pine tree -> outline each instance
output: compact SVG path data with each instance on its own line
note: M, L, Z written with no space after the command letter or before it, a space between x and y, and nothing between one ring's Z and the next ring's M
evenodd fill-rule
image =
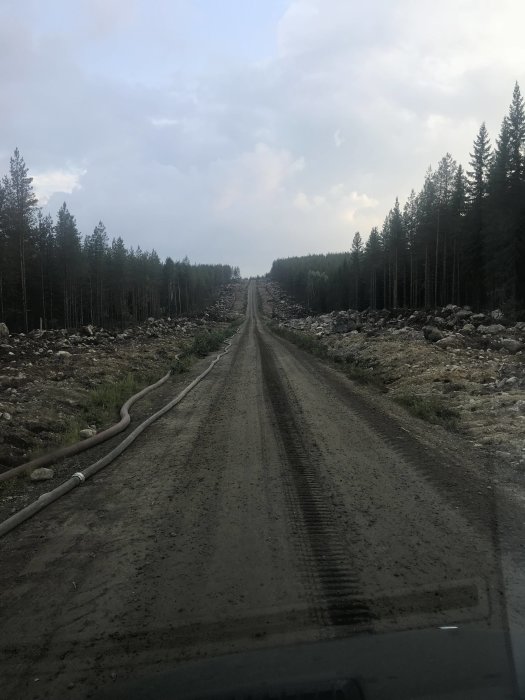
M369 271L369 305L375 310L378 306L378 296L377 273L380 267L382 255L382 247L380 235L377 227L373 227L365 246L365 261Z
M447 277L448 249L448 238L447 234L450 227L450 208L453 183L457 168L457 163L448 152L440 161L435 175L437 195L437 210L435 244L434 275L434 305L446 303L445 294L445 281ZM441 262L441 285L439 284L440 274L440 260Z
M517 82L514 89L512 101L509 110L508 120L509 134L509 172L511 188L518 194L521 190L521 184L523 181L525 173L525 111L523 99Z
M411 307L417 306L417 288L418 284L417 273L417 249L416 245L417 241L418 225L418 203L416 194L414 189L412 189L408 199L404 206L402 215L409 261L409 289L408 302Z
M450 236L452 244L452 258L451 262L452 272L450 282L450 296L448 297L452 303L459 304L461 299L460 284L462 264L462 246L467 206L467 181L462 167L460 164L456 171L452 188L451 203L451 221ZM445 282L448 289L448 282Z
M16 246L18 257L18 268L24 329L29 330L26 255L26 249L31 240L31 236L35 221L37 200L33 190L32 182L33 178L28 176L28 169L17 147L10 159L10 177L4 179L4 191L6 213L7 235Z
M354 282L353 304L351 306L356 309L360 309L360 297L361 273L363 246L362 239L360 233L356 232L353 238L350 258L351 260L351 272Z
M39 263L40 291L40 317L45 328L48 328L49 320L52 315L52 262L54 241L53 238L53 221L50 215L44 216L40 210L38 213L38 223L35 234L38 259Z
M60 268L62 280L62 302L63 320L65 327L72 327L83 321L82 311L83 307L82 300L79 296L82 266L80 236L74 216L69 212L65 201L57 213L57 222L55 226L55 235L57 250L57 258Z
M488 179L493 157L489 136L486 127L485 122L483 122L473 145L473 153L470 154L470 159L469 164L471 168L467 173L468 183L468 190L469 203L471 207L477 209L477 215L481 217L483 203L488 193Z

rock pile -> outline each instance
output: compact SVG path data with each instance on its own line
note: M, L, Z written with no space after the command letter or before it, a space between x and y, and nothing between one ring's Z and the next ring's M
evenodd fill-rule
M28 333L10 334L5 323L0 323L0 470L19 464L25 455L36 448L44 448L59 440L71 416L79 415L86 391L131 372L156 374L171 361L182 345L187 344L200 329L231 321L237 317L238 297L244 295L239 284L225 285L218 298L203 314L172 318L150 318L144 323L117 331L96 327L91 324L72 330L34 330ZM98 426L86 426L86 430L96 432Z
M498 309L489 314L476 314L468 307L459 307L452 304L432 312L426 312L419 310L367 310L359 312L355 310L335 311L323 315L307 316L302 308L296 304L290 303L286 295L276 293L275 285L269 285L272 300L273 317L279 320L283 326L311 333L320 338L334 334L363 333L369 336L375 336L379 332L397 335L406 335L413 339L422 338L444 349L451 348L473 347L498 351L504 354L516 354L525 350L525 322L514 322L504 318L502 312Z

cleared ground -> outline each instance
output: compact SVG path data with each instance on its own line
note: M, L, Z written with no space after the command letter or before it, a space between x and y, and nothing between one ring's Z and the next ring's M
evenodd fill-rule
M0 672L5 698L86 698L114 682L168 669L189 658L297 641L456 624L496 630L507 628L507 606L517 620L522 606L517 591L522 516L519 502L495 491L490 464L482 464L459 439L411 418L377 394L357 387L345 377L267 331L259 314L254 282L249 288L247 318L227 355L185 401L146 432L125 455L99 475L0 541ZM512 589L514 597L510 607L505 593Z

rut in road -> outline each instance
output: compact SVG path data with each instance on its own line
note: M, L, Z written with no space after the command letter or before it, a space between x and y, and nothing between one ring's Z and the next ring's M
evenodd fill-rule
M271 405L286 457L284 479L287 490L288 502L292 519L300 519L298 535L306 541L305 576L313 577L322 601L316 606L325 624L336 626L367 627L371 620L371 614L360 594L359 578L350 560L350 553L345 534L340 528L334 516L331 500L324 488L315 461L316 450L314 444L309 444L295 416L296 412L280 377L272 351L264 341L256 324L255 331L261 355L261 364L267 397Z

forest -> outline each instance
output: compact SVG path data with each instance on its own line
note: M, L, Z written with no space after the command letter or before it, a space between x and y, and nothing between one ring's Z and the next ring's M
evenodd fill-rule
M35 328L70 328L85 324L121 328L152 316L189 314L201 311L213 297L221 285L239 277L239 270L228 265L191 264L187 258L175 262L169 256L163 263L155 251L148 252L126 247L121 237L110 240L104 224L99 221L91 235L81 236L74 217L64 203L60 208L54 221L39 208L27 166L17 148L10 160L10 172L0 181L0 321L5 321L11 331L28 331Z
M443 306L448 304L467 305L479 310L501 308L510 316L523 316L525 305L525 108L519 87L516 83L508 113L504 118L494 147L483 122L474 141L467 171L448 152L434 169L428 168L421 191L412 190L402 207L397 197L381 228L374 227L365 243L359 232L355 233L350 252L277 259L272 265L270 276L310 310L320 312L336 309L395 308L401 307L424 308Z

